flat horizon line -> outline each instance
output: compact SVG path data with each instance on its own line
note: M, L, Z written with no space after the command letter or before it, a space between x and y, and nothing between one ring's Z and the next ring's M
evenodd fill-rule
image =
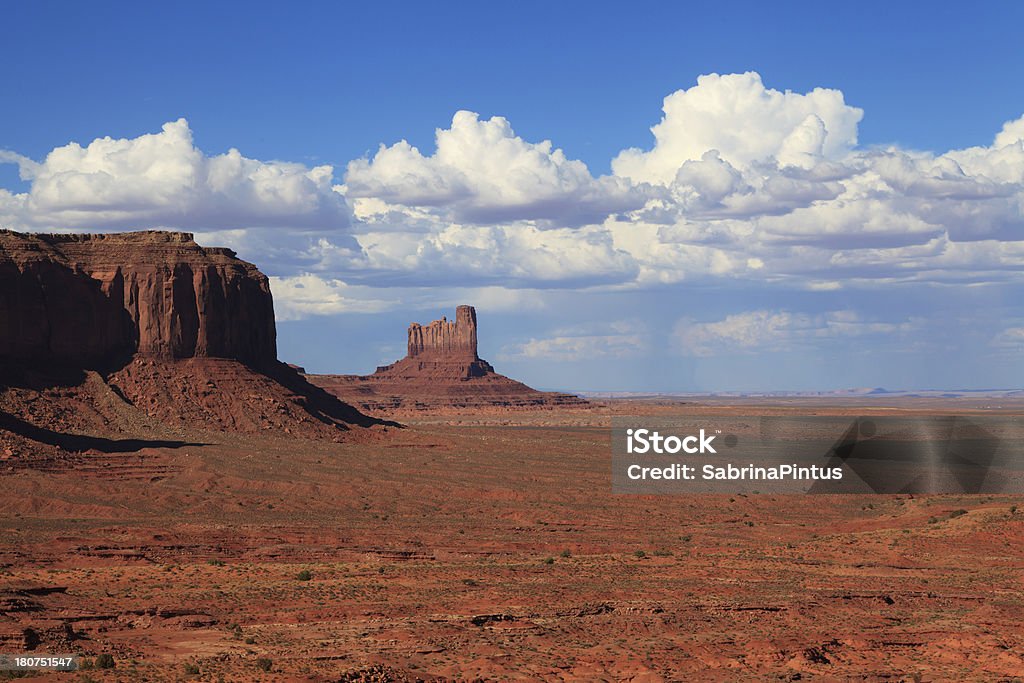
M868 389L794 390L709 391L687 391L627 390L623 391L575 390L567 392L590 398L638 398L679 397L720 397L755 398L759 397L778 398L861 398L884 397L956 398L961 397L1024 398L1024 389L1019 388L1007 389L897 389L872 388Z

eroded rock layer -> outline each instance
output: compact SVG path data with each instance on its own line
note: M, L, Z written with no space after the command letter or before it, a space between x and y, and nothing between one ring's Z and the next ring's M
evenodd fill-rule
M464 359L470 361L479 360L477 353L477 323L475 310L472 306L462 305L457 307L455 321L449 321L444 317L440 320L436 320L425 326L413 322L408 329L408 343L407 358L439 358L452 361Z
M423 411L442 412L449 410L499 410L529 408L584 407L588 405L586 401L570 394L538 391L522 383L497 373L489 363L479 357L477 347L477 317L473 306L458 306L454 322L443 318L424 325L413 323L408 327L408 349L406 357L392 364L380 367L371 375L307 375L311 382L368 412L382 414L398 414Z
M269 432L334 440L353 426L373 426L381 423L306 381L298 372L277 360L274 310L268 279L253 265L237 258L231 250L200 247L188 233L144 232L101 235L40 235L0 231L0 458L27 463L51 462L56 453L135 450L148 444L186 441L151 438L171 428L175 437L195 429L240 432Z
M39 235L0 231L0 356L24 359L45 359L84 364L98 364L120 355L138 353L166 358L216 357L231 358L258 365L276 361L276 336L272 299L267 278L253 265L238 259L230 249L202 248L186 233L156 231L99 235Z

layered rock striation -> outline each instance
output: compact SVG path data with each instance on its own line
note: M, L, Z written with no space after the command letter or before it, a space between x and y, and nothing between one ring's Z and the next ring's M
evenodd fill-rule
M277 360L274 310L268 279L254 265L238 259L232 250L200 247L188 233L158 231L91 235L43 235L0 231L0 457L13 452L23 458L50 452L113 448L154 441L136 438L167 428L180 432L196 428L243 432L271 431L300 436L335 439L353 427L382 424L305 380L298 372Z
M268 280L254 265L238 259L231 250L200 247L188 233L154 231L98 235L40 235L0 231L0 357L94 365L135 353L171 359L199 357L230 358L258 366L276 362L276 334L272 300Z
M586 401L570 394L537 391L522 383L495 372L491 364L479 357L477 345L477 318L474 306L462 305L457 308L455 319L450 322L445 316L426 325L413 323L409 326L407 356L396 362L379 368L371 375L307 375L309 380L337 396L371 413L398 414L413 412L471 409L495 410L528 408L581 407L588 405Z
M444 317L425 326L413 322L408 329L408 346L407 357L412 358L434 358L479 360L477 353L477 321L474 307L466 305L457 306L455 321L449 321Z
M478 378L484 378L495 374L493 367L477 355L477 321L475 308L466 304L457 307L455 321L448 321L445 316L426 325L413 322L407 332L408 341L406 357L390 365L379 367L373 376L378 382L423 383L427 381L454 382Z

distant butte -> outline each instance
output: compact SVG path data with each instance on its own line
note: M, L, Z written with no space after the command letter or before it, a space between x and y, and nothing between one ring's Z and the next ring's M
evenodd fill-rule
M589 402L570 394L539 391L496 372L491 364L479 357L477 346L477 316L473 305L457 306L455 319L450 321L443 317L424 326L414 322L409 326L407 336L407 355L397 362L379 367L372 375L307 375L307 379L343 400L371 413L388 414L456 409L497 409L576 407L587 407Z

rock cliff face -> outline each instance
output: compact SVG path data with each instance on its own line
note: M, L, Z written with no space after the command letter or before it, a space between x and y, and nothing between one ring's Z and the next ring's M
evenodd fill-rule
M455 320L449 322L445 316L426 325L412 323L408 329L408 349L406 357L392 364L380 367L371 375L308 375L307 379L346 401L352 403L371 413L396 414L424 411L471 410L502 410L528 408L575 407L588 406L587 402L573 395L538 391L496 372L490 364L479 357L477 347L477 316L473 306L464 305L457 308Z
M199 357L231 358L259 366L276 361L276 336L272 299L267 278L253 265L240 260L229 249L201 248L188 233L146 232L99 235L32 235L0 230L0 356L21 359L46 359L90 365L134 352L168 359Z
M475 310L472 306L462 305L457 307L455 321L450 322L444 317L425 326L413 322L408 329L408 357L459 359L479 360L477 353L477 323Z
M313 385L276 358L276 333L272 298L267 278L253 265L238 259L231 250L200 247L188 233L146 232L99 235L38 235L0 231L0 454L11 452L24 462L45 453L126 448L130 445L164 443L135 437L152 435L159 427L180 431L198 428L242 432L270 431L312 438L337 439L353 427L382 424Z

